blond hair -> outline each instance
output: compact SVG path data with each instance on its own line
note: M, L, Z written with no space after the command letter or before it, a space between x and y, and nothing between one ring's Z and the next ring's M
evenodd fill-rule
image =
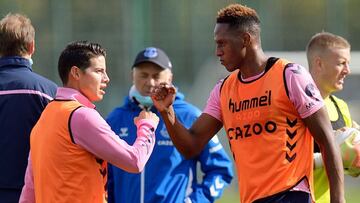
M321 32L316 34L310 39L310 40L306 48L308 62L309 64L309 69L310 67L310 63L315 56L315 55L319 54L324 53L325 50L333 48L337 48L342 49L351 48L351 46L348 41L344 38L340 36L327 32Z
M8 13L0 22L0 56L21 56L26 55L29 51L29 43L33 42L35 37L35 32L34 28L31 23L31 20L25 16L20 14L14 14Z

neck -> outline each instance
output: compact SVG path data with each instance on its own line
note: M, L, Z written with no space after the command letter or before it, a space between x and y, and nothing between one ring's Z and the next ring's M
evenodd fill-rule
M74 89L80 92L80 89L78 83L75 82L71 80L70 79L69 77L69 81L65 84L63 84L63 87L70 88Z
M259 49L254 50L248 54L247 59L240 68L241 74L244 79L257 75L264 71L267 63L268 58L262 50L261 48Z
M27 54L28 55L24 55L21 57L28 59L32 58L31 57L31 55Z
M321 91L320 89L320 93L323 99L327 99L330 95L330 93L329 92Z
M330 95L332 93L328 91L327 92L324 88L323 89L319 83L320 79L318 78L316 74L313 73L313 71L310 71L310 73L312 77L314 80L316 86L317 86L321 96L322 96L323 99L327 99Z

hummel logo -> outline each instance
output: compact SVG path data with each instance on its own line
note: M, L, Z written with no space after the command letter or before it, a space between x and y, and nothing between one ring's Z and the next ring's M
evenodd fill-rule
M287 128L286 131L286 132L288 136L292 139L296 136L297 132L297 130L293 131L295 132L290 132Z
M286 152L286 158L290 164L296 157L296 153L292 156L290 157Z
M128 128L126 127L122 128L120 128L120 133L118 134L120 137L124 137L128 136Z
M292 121L288 118L287 119L287 123L290 127L294 127L297 123L297 119L296 119Z
M210 191L212 197L217 197L221 191L222 189L225 185L226 184L222 183L219 177L220 176L216 177L215 182L212 186L211 184Z
M296 142L292 145L288 142L286 142L286 145L291 152L296 146Z
M107 174L107 172L106 168L102 169L99 169L100 173L103 177Z

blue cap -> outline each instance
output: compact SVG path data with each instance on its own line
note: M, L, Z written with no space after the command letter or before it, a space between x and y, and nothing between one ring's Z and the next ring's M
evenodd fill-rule
M132 67L134 67L142 63L146 62L150 62L155 64L159 66L164 69L169 68L167 69L171 69L172 67L171 61L164 51L158 48L154 47L148 47L138 53L135 59L134 63Z

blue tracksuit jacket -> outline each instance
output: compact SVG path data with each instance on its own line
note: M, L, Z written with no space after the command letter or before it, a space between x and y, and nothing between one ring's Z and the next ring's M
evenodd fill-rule
M167 132L165 125L161 119L156 132L156 144L152 154L144 170L141 174L131 174L109 164L108 185L108 189L109 203L165 203L202 202L200 203L212 202L221 196L223 191L224 187L230 183L233 177L232 164L222 146L216 136L210 141L198 157L187 160L176 150ZM107 121L114 132L129 144L133 144L136 137L136 127L132 119L140 114L141 109L127 97L124 105L113 110L108 117ZM200 110L185 101L184 96L178 92L173 106L178 120L185 125L188 129L200 114ZM198 162L203 175L197 173L197 166ZM150 109L157 114L161 118L159 114L154 108ZM197 179L202 179L202 181L197 181Z
M17 190L20 192L24 184L24 179L30 145L30 134L31 130L39 118L41 113L49 101L55 96L57 87L55 83L33 72L29 60L18 56L12 56L10 57L1 57L0 60L0 191L13 190ZM0 202L18 202L18 198L14 200L6 200L2 199Z

